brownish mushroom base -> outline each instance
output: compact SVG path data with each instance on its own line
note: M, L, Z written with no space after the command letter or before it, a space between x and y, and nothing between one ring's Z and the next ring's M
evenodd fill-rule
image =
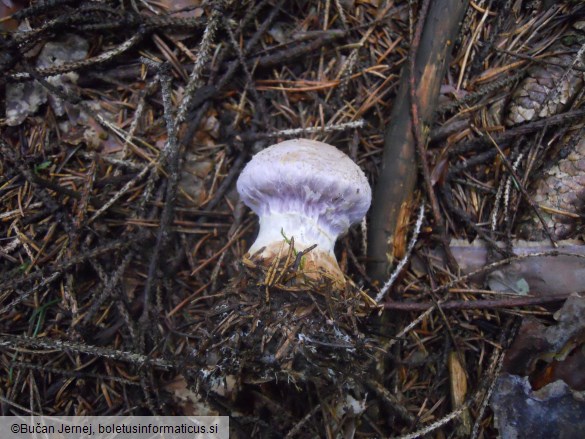
M263 282L268 286L280 283L283 287L288 284L294 286L304 285L309 288L318 286L322 289L327 287L331 289L340 290L345 289L347 283L344 275L340 269L335 256L327 252L320 251L316 248L296 245L292 242L287 243L283 240L272 244L251 255L247 253L242 261L248 268L255 268L259 265L267 269L267 277Z

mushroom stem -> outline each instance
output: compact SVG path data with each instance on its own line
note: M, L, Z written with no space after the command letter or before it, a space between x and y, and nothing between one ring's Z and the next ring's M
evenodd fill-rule
M294 237L295 248L301 251L315 244L317 245L316 251L334 256L333 250L337 235L328 231L316 221L312 218L296 212L278 213L280 212L272 212L261 217L259 221L260 225L259 235L249 251L250 254L254 254L263 247L269 248L275 246L280 247L281 243Z
M315 248L303 256L303 273L310 279L317 280L324 276L333 281L333 285L341 288L345 283L345 279L334 254L334 246L337 238L337 234L330 232L316 220L301 213L293 212L281 213L275 211L260 217L260 228L258 236L250 248L248 253L269 263L277 256L283 247L291 243L291 239L294 238L294 251L303 251L316 244Z

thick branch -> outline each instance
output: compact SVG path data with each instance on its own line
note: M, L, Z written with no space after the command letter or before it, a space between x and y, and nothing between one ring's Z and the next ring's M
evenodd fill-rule
M391 117L391 123L386 132L382 168L374 196L371 223L369 229L369 272L372 278L382 280L386 279L389 269L389 261L387 255L393 253L395 236L401 209L406 208L406 204L412 195L416 182L415 141L412 128L411 107L409 96L409 69L403 69L400 86ZM420 121L424 126L420 129L422 145L426 144L429 130L425 129L432 121L442 80L447 69L449 56L468 2L461 0L434 0L430 7L418 49L414 47L410 50L416 50L415 69L416 96L418 101Z

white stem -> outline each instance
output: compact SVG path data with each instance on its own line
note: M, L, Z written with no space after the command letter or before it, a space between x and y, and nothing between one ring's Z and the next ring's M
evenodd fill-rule
M328 254L334 258L334 247L337 236L324 226L313 219L297 212L280 213L278 212L271 212L260 217L260 230L257 239L251 247L248 253L253 254L263 247L270 248L274 248L274 244L280 243L285 240L289 240L294 237L295 250L301 251L317 243L316 252Z

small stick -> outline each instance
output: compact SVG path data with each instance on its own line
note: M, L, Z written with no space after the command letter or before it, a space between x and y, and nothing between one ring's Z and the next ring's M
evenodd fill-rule
M68 350L75 352L93 355L98 357L107 358L117 361L125 361L140 366L144 364L168 370L174 368L172 364L162 359L152 358L148 356L130 352L115 350L107 348L60 340L55 340L44 338L34 338L26 336L0 335L0 347L15 349L22 346L32 349L43 349L61 352Z
M572 293L566 293L558 295L542 297L534 297L497 299L491 300L474 300L470 301L460 300L446 301L439 304L440 308L444 310L458 310L510 308L532 306L539 306L545 304L566 300ZM388 301L384 303L384 309L396 311L414 311L419 312L427 310L428 308L436 306L434 302L404 302Z

